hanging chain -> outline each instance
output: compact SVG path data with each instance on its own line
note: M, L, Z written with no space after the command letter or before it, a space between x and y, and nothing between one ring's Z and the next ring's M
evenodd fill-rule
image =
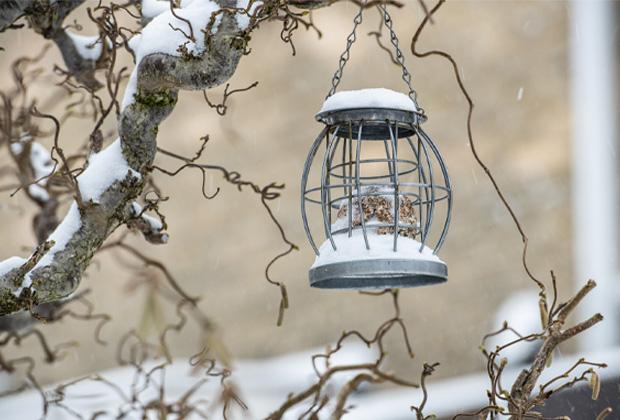
M390 40L396 52L396 58L398 63L402 69L402 78L409 88L409 96L420 113L424 115L424 110L418 106L417 99L417 93L413 88L411 84L412 77L405 65L404 60L404 56L399 46L399 41L396 34L393 29L393 21L388 12L385 4L380 4L378 7L382 15L383 23L390 33ZM352 45L356 42L357 38L356 32L358 26L362 23L364 6L361 6L359 11L353 20L354 24L353 29L347 38L346 48L339 58L339 64L338 68L334 74L332 80L332 86L326 97L326 99L334 94L342 78L344 68L350 58L350 52Z
M352 31L347 38L347 42L345 50L341 55L339 61L339 66L333 76L332 81L332 86L326 98L327 99L335 93L338 86L341 80L344 68L350 57L350 51L353 44L357 39L356 32L357 28L362 22L363 6L361 6L359 11L354 19L354 25Z
M399 41L396 34L393 29L393 21L387 10L386 4L382 4L377 7L379 7L383 14L384 23L390 34L390 40L396 52L396 58L402 69L402 78L409 88L409 96L420 113L424 113L423 109L419 108L417 101L417 92L413 88L411 82L412 77L407 68L404 61L404 56L399 46Z

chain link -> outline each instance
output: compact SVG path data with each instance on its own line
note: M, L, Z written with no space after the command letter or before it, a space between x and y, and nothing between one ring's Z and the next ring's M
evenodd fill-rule
M396 52L396 58L402 69L402 78L409 88L409 96L418 110L423 114L423 110L418 106L417 99L417 92L413 88L411 82L412 77L407 68L404 61L404 56L399 46L399 41L396 34L393 29L393 21L387 10L386 4L381 4L379 7L383 14L383 19L385 27L390 31L390 40Z
M352 31L347 38L347 42L345 50L341 55L339 59L339 64L338 68L334 74L332 80L332 86L326 98L327 99L335 93L338 86L341 80L344 68L350 57L350 51L353 44L357 39L356 32L357 28L362 22L363 7L361 7L354 19L354 25Z
M404 56L399 46L399 40L393 28L393 21L388 12L385 3L378 6L382 15L383 23L390 33L390 41L396 52L396 58L398 63L402 69L402 79L407 85L409 89L409 96L420 113L424 114L424 110L418 106L417 99L417 93L413 88L411 82L412 77L405 64L404 60ZM339 58L339 65L332 79L332 86L326 98L327 99L335 93L342 78L344 68L350 58L350 51L357 38L356 32L358 27L362 22L362 18L364 7L362 6L357 14L354 18L354 24L353 29L347 38L346 48Z

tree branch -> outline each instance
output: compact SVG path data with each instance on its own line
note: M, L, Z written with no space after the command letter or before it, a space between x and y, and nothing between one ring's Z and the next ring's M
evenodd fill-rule
M159 53L148 55L138 64L135 77L137 86L133 101L121 113L118 126L122 155L130 169L125 177L105 186L95 200L87 200L79 210L79 225L61 247L52 247L45 257L50 261L36 266L25 274L19 266L0 275L0 316L28 309L40 303L56 301L71 294L78 286L82 275L96 251L113 231L132 217L129 211L129 205L142 191L145 178L152 165L157 149L156 138L158 125L173 111L179 90L202 90L216 86L228 80L235 70L244 50L237 41L240 32L233 13L224 13L218 29L210 38L205 52L200 57L191 59ZM89 173L105 168L94 168L92 162L79 178L80 186ZM56 230L67 234L67 217Z
M74 10L86 1L84 0L66 0L51 2L44 0L5 0L0 3L0 32L10 28L20 18L25 17L32 28L45 38L53 41L60 50L69 75L74 76L77 81L89 89L95 91L103 86L95 77L95 71L102 65L98 62L106 56L105 52L107 45L104 40L99 40L101 52L96 60L81 55L73 39L63 26L65 18Z
M24 16L36 1L37 0L7 0L0 2L0 32L7 30L15 21Z
M570 299L559 307L557 315L551 319L546 329L546 334L542 345L529 368L523 370L514 383L511 389L509 403L509 409L511 413L518 413L512 417L516 419L521 418L517 415L525 415L536 405L537 401L530 401L530 397L534 388L558 345L590 328L603 320L603 316L597 313L588 319L572 327L562 330L567 318L588 293L597 285L594 281L590 280Z

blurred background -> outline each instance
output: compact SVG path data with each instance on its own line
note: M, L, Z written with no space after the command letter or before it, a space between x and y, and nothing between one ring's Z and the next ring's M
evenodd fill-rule
M241 89L258 80L257 88L231 96L227 113L223 118L205 104L202 93L182 92L174 113L159 127L159 146L190 157L198 148L203 135L211 136L203 160L235 170L261 186L276 180L287 185L273 209L289 238L301 249L278 261L271 272L274 279L287 285L290 303L282 326L276 327L280 291L266 282L263 273L268 260L287 248L258 199L249 189L239 192L214 171L207 179L208 191L222 188L217 198L205 201L200 192L201 180L199 172L186 171L173 178L156 174L157 183L170 200L160 205L169 227L169 244L152 246L137 236L130 241L150 256L163 261L189 294L202 296L201 306L219 328L221 338L234 360L262 359L334 344L343 330L357 329L369 335L393 314L389 297L368 297L355 292L310 289L306 274L315 257L305 237L299 214L300 174L310 145L322 127L314 119L328 90L356 10L355 5L343 2L311 14L323 37L302 29L294 33L296 56L280 39L280 24L267 22L252 36L252 53L243 58L229 85ZM488 163L530 238L528 256L534 274L548 281L550 269L557 274L560 296L565 298L591 276L602 286L594 292L582 317L601 310L608 318L589 339L563 345L563 353L614 345L618 337L614 314L617 238L615 192L615 88L616 24L605 24L617 15L617 2L593 2L590 8L564 1L501 1L449 1L425 30L418 45L420 50L443 49L455 56L476 106L473 118L474 137L481 157ZM442 285L400 291L402 315L407 323L416 358L410 360L398 334L389 335L389 367L407 377L418 378L423 361L441 363L432 382L483 371L486 365L478 347L484 334L502 325L496 314L503 302L521 292L537 292L521 266L522 240L489 182L472 157L466 134L467 104L457 86L450 65L437 58L418 59L411 56L408 45L424 14L417 1L406 0L403 8L391 12L421 104L430 118L424 126L441 150L450 171L455 196L451 229L440 256L449 265L449 281ZM115 344L123 333L143 320L147 295L127 289L136 273L119 262L114 252L97 256L80 288L89 288L97 310L114 316L101 333L110 345L102 346L93 341L93 324L69 321L44 327L51 343L73 340L80 342L62 363L36 366L38 377L44 384L116 366ZM339 89L382 87L404 91L399 71L367 32L378 30L379 17L374 9L368 11ZM1 193L0 198L0 258L26 254L35 241L31 228L32 209L23 196ZM0 83L3 89L12 87L10 64L24 54L34 55L45 44L41 37L26 29L1 34ZM53 47L42 63L50 72L32 91L41 96L41 111L53 113L62 93L51 70L62 59ZM202 343L192 324L172 340L173 353L178 357L193 355ZM60 136L64 145L81 144L90 130L89 121L72 121L64 126ZM35 342L25 342L12 354L41 352ZM87 34L94 33L81 8L75 15ZM534 300L534 308L519 306L503 318L538 309ZM174 321L174 310L162 305L164 319ZM178 164L160 156L158 163L170 169ZM213 101L222 95L223 87L208 92ZM115 122L108 120L106 130L115 130Z

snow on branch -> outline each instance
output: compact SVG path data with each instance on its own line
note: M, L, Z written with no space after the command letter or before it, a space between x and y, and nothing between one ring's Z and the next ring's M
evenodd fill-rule
M155 244L167 244L169 237L164 231L166 227L164 222L162 220L146 214L147 208L143 208L139 203L133 202L131 206L132 214L133 218L128 221L129 226L140 231L148 242Z
M241 28L237 19L237 1L218 1L185 1L180 9L165 11L154 18L132 42L136 58L136 65L125 96L126 100L119 118L119 139L100 152L90 155L86 169L77 177L76 188L77 199L71 206L68 214L43 244L24 261L16 258L0 263L4 271L0 278L0 316L66 297L75 290L92 257L106 239L117 227L136 219L136 207L132 203L141 192L157 150L156 139L157 127L173 110L179 90L186 89L202 90L221 84L230 78L245 50L245 43L232 42L242 37L245 28ZM143 233L155 242L164 243L167 239L160 221L140 212L139 218ZM63 29L64 36L70 37L74 48L86 48L93 40L68 35ZM81 50L80 57L95 58L97 51ZM190 33L194 34L193 40L186 37ZM43 168L36 159L35 166Z
M145 24L160 14L170 10L171 4L169 0L142 0L141 5L141 10L143 22Z
M66 33L73 43L79 56L86 60L96 61L100 58L103 51L103 43L100 36L97 35L93 36L87 36L74 33L70 31L66 30ZM108 48L110 45L108 42Z
M111 185L124 179L130 177L140 180L142 174L130 168L123 154L121 146L121 140L117 139L105 149L98 153L95 153L90 156L87 167L81 175L77 177L81 197L83 201L91 201L94 203L98 203L103 193L109 189Z
M47 148L40 143L33 141L32 136L28 133L23 133L20 137L18 141L10 144L11 153L17 157L21 158L22 153L28 153L27 161L30 170L34 179L33 183L27 186L29 196L39 203L45 203L49 201L50 197L46 188L49 178L53 173L55 169L55 165L50 152Z

